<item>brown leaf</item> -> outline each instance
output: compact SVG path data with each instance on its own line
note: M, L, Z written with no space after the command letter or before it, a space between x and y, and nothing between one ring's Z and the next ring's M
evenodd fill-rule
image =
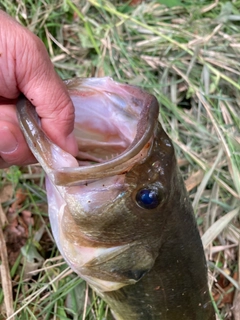
M184 158L179 158L177 161L178 166L181 167L185 166L189 164L188 160Z
M15 199L14 203L11 206L11 208L14 212L25 200L27 195L26 194L23 189L19 188L16 192Z
M218 281L217 281L219 286L221 289L221 293L218 293L214 295L214 299L216 302L220 300L219 299L221 300L221 305L220 303L219 307L223 307L226 304L232 304L233 302L235 290L234 285L227 280L224 276L225 275L220 274L219 277ZM235 281L237 278L237 273L234 273L233 278Z
M21 214L23 222L24 222L27 227L35 225L34 224L34 220L32 216L32 213L31 212L27 210L23 210Z
M5 213L2 207L1 202L0 204L0 222L3 227L8 223L8 221Z
M9 258L9 265L13 265L20 252L21 247L25 245L26 241L27 241L28 235L29 226L31 226L34 224L34 220L30 211L24 210L18 215L16 215L15 212L8 212L7 219L8 217L8 224L4 231L8 252Z
M204 173L202 170L198 170L198 171L192 174L185 182L186 188L188 192L190 191L200 184L203 178L204 174Z
M4 185L0 190L0 203L1 203L11 200L13 196L14 190L14 188L12 184L4 184Z

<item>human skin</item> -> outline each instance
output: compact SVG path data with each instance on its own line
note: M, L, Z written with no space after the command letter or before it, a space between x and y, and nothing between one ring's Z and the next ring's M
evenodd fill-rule
M12 165L23 165L37 162L28 147L19 126L16 114L16 103L18 96L22 93L33 103L40 118L42 127L49 138L66 151L74 155L77 153L77 145L74 137L72 133L74 121L74 109L66 88L64 84L56 73L44 45L39 38L17 22L0 9L0 168L6 168Z

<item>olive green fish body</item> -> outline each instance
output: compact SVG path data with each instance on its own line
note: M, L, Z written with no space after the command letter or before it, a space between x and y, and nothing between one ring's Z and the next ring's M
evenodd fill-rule
M159 126L151 154L144 164L136 165L129 174L131 176L140 172L145 172L145 182L142 175L139 179L142 185L148 185L150 176L152 182L159 179L162 183L162 203L155 214L150 211L146 214L153 215L151 223L156 225L153 236L161 238L158 249L158 255L152 268L134 285L126 286L116 291L105 292L101 295L114 311L117 320L153 320L157 319L166 320L213 320L215 317L209 295L207 280L207 269L201 241L197 228L191 204L181 176L177 167L173 147L168 137ZM143 274L145 270L138 270L139 274ZM159 178L164 174L168 179ZM149 171L149 163L153 165ZM148 171L145 167L147 162ZM150 244L149 249L154 246Z
M206 263L191 204L178 168L172 144L158 122L158 104L155 97L136 87L117 83L109 78L100 79L74 79L66 82L75 108L75 133L79 146L79 154L75 159L50 141L42 131L31 103L24 98L18 101L18 115L22 129L31 150L46 172L49 215L53 233L60 252L71 268L90 284L93 289L107 302L117 320L211 320L215 318L208 291Z

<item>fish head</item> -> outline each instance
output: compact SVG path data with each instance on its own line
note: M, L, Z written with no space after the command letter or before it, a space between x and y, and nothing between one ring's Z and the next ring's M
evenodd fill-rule
M76 158L52 143L42 130L34 108L24 97L18 101L18 114L21 126L31 150L45 171L47 178L47 192L49 208L49 215L54 236L59 249L69 265L98 291L115 290L124 285L135 283L152 267L157 256L165 221L171 212L171 203L175 190L171 188L174 179L178 179L173 147L170 140L158 123L159 106L155 97L139 88L131 85L117 83L110 78L88 79L77 78L65 81L75 108L75 125L74 132L80 150Z

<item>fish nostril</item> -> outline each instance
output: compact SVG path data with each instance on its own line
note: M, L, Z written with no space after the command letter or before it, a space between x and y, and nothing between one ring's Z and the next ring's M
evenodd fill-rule
M151 188L147 187L149 188L144 188L139 190L136 195L136 201L139 206L146 209L153 209L157 207L160 203L162 199L162 196L158 189L155 187L156 188Z

